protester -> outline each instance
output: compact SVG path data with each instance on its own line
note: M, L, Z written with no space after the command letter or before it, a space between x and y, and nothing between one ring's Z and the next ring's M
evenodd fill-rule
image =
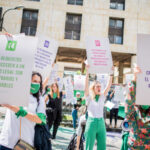
M87 66L86 79L85 88L85 92L86 100L88 108L88 119L86 125L85 133L86 143L86 150L92 150L95 142L95 139L97 139L97 149L100 150L106 150L106 129L104 120L103 115L103 111L105 98L112 84L112 74L111 76L108 84L105 90L104 89L104 93L101 92L101 84L97 81L95 81L91 87L90 92L89 94L89 84L88 86L89 79L89 75L88 70L89 66Z
M131 150L150 150L150 106L146 105L137 105L135 104L136 98L136 78L137 74L141 72L140 68L138 67L137 67L134 72L135 79L131 83L129 86L129 92L128 97L126 101L126 107L125 111L126 113L126 117L128 121L131 128L130 131L128 139L128 149Z
M76 129L76 125L78 117L78 115L77 115L79 107L78 104L74 104L74 106L72 107L74 107L72 111L73 125L74 131Z
M110 111L110 128L112 128L112 122L113 116L115 119L115 124L114 128L117 128L117 124L118 114L119 106L119 102L115 100L114 96L115 92L115 90L113 89L110 94L109 97L111 98L109 99L114 105L114 106Z
M29 104L27 108L26 107L22 107L12 106L7 104L3 105L4 107L8 108L6 113L5 120L3 126L2 131L0 135L0 150L10 150L14 149L14 147L20 139L20 124L21 126L21 139L32 146L34 146L34 136L35 130L34 128L36 123L39 124L46 124L45 107L44 99L42 97L42 76L38 73L34 72L32 75L32 80L30 93ZM21 125L20 123L21 121Z
M50 91L45 100L47 104L46 107L47 107L46 109L47 119L47 123L49 127L49 131L51 128L53 124L53 130L52 139L55 139L56 137L57 131L59 126L62 119L62 99L63 93L59 91L59 88L57 83L53 83L51 86L51 87Z

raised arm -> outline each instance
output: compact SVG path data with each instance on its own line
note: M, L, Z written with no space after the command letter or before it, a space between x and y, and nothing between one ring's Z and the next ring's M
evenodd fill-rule
M89 75L88 68L89 70L89 65L86 65L86 74L85 87L85 97L89 96Z
M113 79L112 75L111 75L108 83L104 92L104 96L107 96L108 93L112 84L112 79Z

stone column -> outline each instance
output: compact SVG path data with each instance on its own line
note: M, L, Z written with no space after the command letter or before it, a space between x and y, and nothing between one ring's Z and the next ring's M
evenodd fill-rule
M123 62L119 62L119 70L118 68L119 74L119 81L118 79L119 83L123 83L123 71L124 67Z

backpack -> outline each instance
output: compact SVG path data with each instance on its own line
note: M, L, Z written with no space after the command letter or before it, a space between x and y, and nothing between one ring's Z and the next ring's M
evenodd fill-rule
M37 150L52 150L51 141L50 139L51 137L50 133L48 129L47 125L38 125L38 123L35 127L35 131L34 142L34 146L36 149Z
M77 139L77 135L78 134L74 133L68 146L67 150L76 150ZM84 146L82 137L81 135L80 143L79 150L84 150Z

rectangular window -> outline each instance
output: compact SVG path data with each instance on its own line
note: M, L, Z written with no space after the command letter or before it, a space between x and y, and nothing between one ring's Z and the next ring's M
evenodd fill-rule
M81 25L82 15L71 14L67 14L66 18L65 31L65 39L80 40Z
M111 9L124 10L125 8L125 0L110 0L110 7Z
M68 4L75 5L83 5L83 0L68 0Z
M124 23L124 19L122 19L110 18L109 23L109 37L110 43L115 44L123 44L123 37Z
M0 31L2 31L2 18L1 20L2 14L2 7L0 7Z
M36 32L38 17L38 11L36 10L23 10L22 24L21 27L21 33L25 33L25 35L28 35L35 36Z

